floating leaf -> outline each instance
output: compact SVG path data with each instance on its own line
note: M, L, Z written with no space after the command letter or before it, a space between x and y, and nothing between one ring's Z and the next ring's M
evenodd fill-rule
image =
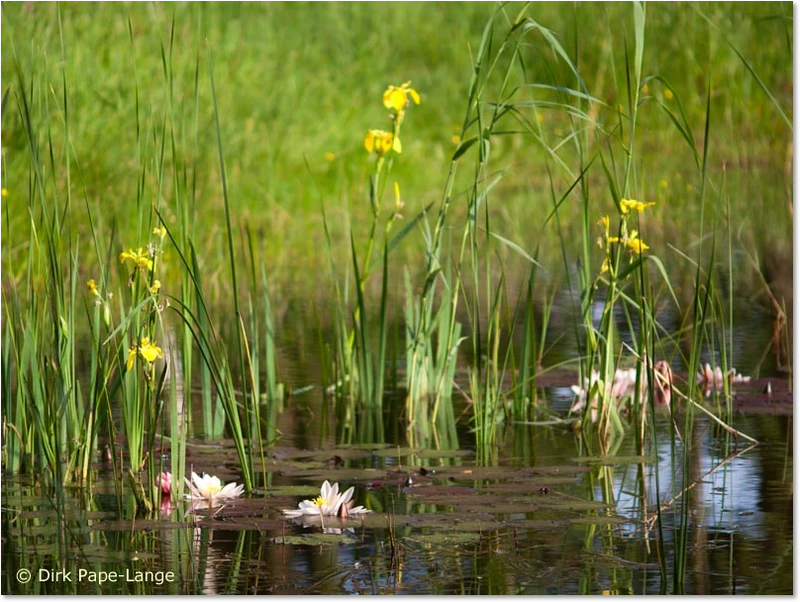
M332 545L343 545L356 543L356 540L349 536L344 534L314 533L299 535L283 535L271 538L270 542L281 545L311 545L315 546Z
M459 532L448 532L450 533L441 532L421 534L404 538L404 541L423 543L431 545L456 544L463 544L476 542L480 540L482 536L478 533L457 531Z

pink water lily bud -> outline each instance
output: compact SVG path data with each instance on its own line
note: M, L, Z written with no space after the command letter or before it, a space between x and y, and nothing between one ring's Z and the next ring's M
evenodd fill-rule
M172 483L172 474L169 472L162 472L155 480L156 486L161 487L162 496L168 497L171 495Z

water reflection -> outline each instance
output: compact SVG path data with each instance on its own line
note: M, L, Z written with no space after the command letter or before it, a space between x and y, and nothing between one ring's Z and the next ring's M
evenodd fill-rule
M479 466L473 454L475 437L464 407L457 408L459 452L404 449L403 429L393 413L384 417L386 447L339 448L333 411L319 387L292 399L277 423L282 436L263 482L266 493L243 501L239 515L195 516L185 524L181 508L149 521L134 520L127 505L117 503L110 474L101 471L91 506L73 496L61 530L51 501L29 484L3 481L4 593L100 593L88 585L41 584L26 590L12 578L21 567L52 567L75 555L57 535L69 531L72 544L86 555L80 562L100 566L141 563L176 573L180 581L147 589L150 594L301 593L363 594L512 593L532 594L624 592L661 593L663 584L655 548L663 531L668 570L674 566L676 533L685 503L690 521L687 591L693 593L787 593L792 591L793 481L791 417L734 415L734 426L762 443L738 457L730 457L737 443L700 414L696 416L684 463L684 441L678 438L673 459L669 414L658 414L657 446L642 459L629 436L605 467L586 460L582 439L564 425L505 425L495 466ZM295 507L300 498L272 493L284 485L319 485L326 478L338 478L346 486L355 485L358 502L375 510L376 522L348 527L306 527L283 520L280 509ZM281 368L291 390L321 381L320 362L311 349L281 351ZM574 398L568 382L539 386L547 407L564 417ZM224 467L236 481L231 449L222 445L191 458ZM758 365L762 356L743 345L734 365L745 375ZM561 337L565 344L551 348L551 354L575 357L574 337ZM764 325L748 323L732 334L745 339ZM135 594L135 588L121 584L105 587L103 593ZM424 466L430 474L406 487L406 476ZM664 507L661 533L652 521L657 505ZM680 434L686 426L682 414L675 422ZM324 450L308 458L297 450ZM687 484L698 483L673 501ZM610 483L613 504L606 505ZM678 354L672 367L681 370Z

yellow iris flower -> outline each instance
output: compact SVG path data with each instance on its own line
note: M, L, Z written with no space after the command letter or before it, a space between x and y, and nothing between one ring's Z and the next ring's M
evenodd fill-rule
M399 185L397 181L395 181L394 184L395 208L398 212L403 209L404 203L401 199L400 189Z
M165 357L163 352L154 342L150 343L149 337L142 337L139 352L142 357L150 363L153 363L156 359Z
M408 81L399 86L390 85L383 95L383 103L386 108L393 109L398 112L402 112L409 103L409 96L413 102L418 105L420 104L420 97L416 90L410 87L411 81Z
M374 152L380 156L384 155L391 150L397 153L402 153L402 148L399 137L394 136L392 133L381 130L370 129L364 138L364 145L368 153Z
M132 369L137 354L140 355L143 359L152 364L156 359L165 357L161 348L154 342L151 343L149 337L142 337L139 346L133 345L129 348L127 362L126 361L127 372Z
M161 226L153 228L153 234L157 234L162 241L165 237L167 233L165 226L161 225Z
M145 250L139 247L136 252L131 249L120 254L120 262L131 261L135 268L143 268L151 272L153 268L153 262L150 258Z
M630 251L635 253L640 254L645 250L649 249L649 246L640 239L636 230L632 230L626 242L626 244Z
M132 369L137 353L137 348L134 344L129 348L127 361L126 366L127 371L130 371Z
M633 210L634 210L640 213L647 207L652 206L656 204L655 202L651 202L647 203L634 200L624 199L620 199L620 207L622 215L627 215Z
M636 230L631 230L630 234L622 241L628 248L632 252L640 254L645 250L649 249L649 246L640 239ZM619 237L608 237L608 243L619 243L620 241Z
M161 287L161 285L160 281L156 279L150 288L150 292L154 295L158 294L159 291Z
M90 279L87 283L87 286L89 290L93 295L98 296L99 296L97 285L94 279Z

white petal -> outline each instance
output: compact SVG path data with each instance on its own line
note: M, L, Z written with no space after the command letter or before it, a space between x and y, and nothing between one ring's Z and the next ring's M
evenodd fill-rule
M199 492L195 487L189 480L188 478L184 478L185 484L191 493L186 496L189 498L200 498L202 497Z
M331 485L330 485L329 481L326 480L323 484L321 488L321 497L325 500L327 500L331 489Z
M339 485L338 482L331 487L329 492L329 496L325 498L327 503L331 506L335 505L338 498Z
M193 472L192 473L192 480L195 486L195 488L200 497L208 497L208 488L206 483L206 479L207 475L205 475L201 478L200 476Z
M345 504L350 501L353 495L354 491L354 487L351 486L349 489L339 496L339 505Z
M240 497L243 492L244 486L239 484L238 487L235 482L227 484L216 496L221 499L225 498L228 499L232 499Z

